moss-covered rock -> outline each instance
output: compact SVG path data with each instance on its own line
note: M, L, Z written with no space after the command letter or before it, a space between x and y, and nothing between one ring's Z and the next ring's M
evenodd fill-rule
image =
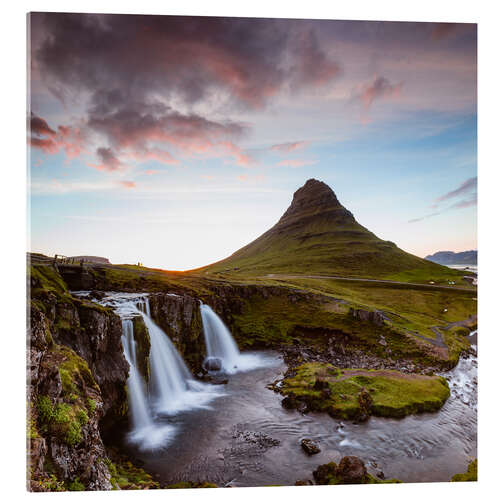
M477 481L477 474L478 462L477 458L468 464L467 471L464 473L455 474L451 479L452 482L470 482Z
M157 481L153 480L152 476L143 469L134 464L125 456L113 448L108 448L108 453L109 457L104 460L110 474L112 487L116 490L136 490L159 489L160 485Z
M450 393L447 382L443 377L405 374L392 370L359 370L349 369L341 370L329 364L317 363L308 363L297 367L295 376L284 379L280 392L285 396L284 406L290 408L303 408L307 410L328 412L332 417L362 421L371 415L400 418L410 414L437 410L444 404Z
M31 296L29 313L28 350L28 460L28 488L33 491L92 490L102 490L111 489L109 470L101 461L107 456L101 436L103 416L127 399L124 388L122 396L114 387L125 387L128 365L123 357L121 343L121 321L109 310L72 297L56 268L49 265L31 266L28 274Z
M394 479L382 480L374 477L367 473L364 462L355 456L344 456L338 464L331 462L319 466L313 473L313 477L318 485L358 484L375 484L400 483L401 481Z
M151 344L148 331L143 319L142 316L136 316L133 318L134 338L136 342L136 352L137 366L140 373L146 381L149 381L150 375L150 368L149 361Z

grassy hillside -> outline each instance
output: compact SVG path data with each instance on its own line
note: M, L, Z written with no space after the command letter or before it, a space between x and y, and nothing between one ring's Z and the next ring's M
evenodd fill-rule
M277 224L254 241L236 252L228 258L211 265L192 271L206 275L239 276L264 276L270 274L332 275L389 279L414 280L418 282L456 280L463 274L407 253L398 248L393 242L382 240L358 223L350 212L340 204L334 192L324 183L311 179L295 193L292 203Z

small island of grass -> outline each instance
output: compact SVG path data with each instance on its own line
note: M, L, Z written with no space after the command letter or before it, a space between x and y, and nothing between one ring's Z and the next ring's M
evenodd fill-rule
M307 363L296 368L294 376L284 380L280 391L285 397L282 403L284 407L301 409L307 411L328 412L332 417L341 419L363 421L371 415L385 417L401 418L411 414L435 411L441 408L450 394L447 382L443 377L414 374L406 374L392 370L339 369L330 364L320 363Z

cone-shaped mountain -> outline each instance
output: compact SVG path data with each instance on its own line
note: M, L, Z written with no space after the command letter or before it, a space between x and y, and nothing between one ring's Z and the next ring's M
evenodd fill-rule
M352 213L341 204L333 191L326 183L310 178L304 185L294 193L292 202L277 224L252 242L225 259L201 269L209 274L216 272L234 272L257 276L275 273L329 275L361 277L394 278L401 273L415 276L434 275L439 274L445 268L405 252L398 248L394 243L380 239L357 222Z

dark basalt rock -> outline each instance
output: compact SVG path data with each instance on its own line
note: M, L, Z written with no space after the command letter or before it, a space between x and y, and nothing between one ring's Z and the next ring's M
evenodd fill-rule
M320 390L321 391L327 389L329 389L329 385L328 381L323 379L317 378L315 381L313 388L316 390Z
M210 372L217 372L221 370L222 368L222 363L221 359L214 357L208 357L203 361L203 365L202 366L205 371Z
M368 310L349 308L349 314L355 319L362 321L370 322L378 326L382 326L386 318L383 314L378 311L366 311Z
M37 306L32 306L31 311L28 335L29 342L28 365L30 380L28 394L30 437L28 444L30 476L28 482L28 489L32 491L46 491L53 482L51 474L55 474L61 485L65 482L69 484L76 479L88 490L111 490L110 474L106 464L107 455L101 436L99 425L104 413L104 404L99 387L96 384L84 360L73 351L54 342L55 326ZM58 411L59 418L54 417ZM60 377L64 372L65 378Z
M294 397L293 399L291 396L286 396L281 402L282 406L286 409L295 409L297 406L297 402Z
M301 439L301 446L304 451L309 455L311 455L316 454L321 452L321 450L317 443L316 444L313 440L305 438L307 439Z
M183 295L171 293L153 293L149 295L150 310L152 319L162 328L172 341L192 371L198 371L202 368L202 364L205 357L206 353L200 309L200 301L196 298L189 295Z
M367 471L364 462L355 456L347 456L342 458L339 464L338 464L336 473L341 479L343 483L348 484L358 484L363 483L367 475Z
M324 485L328 484L331 477L335 476L337 469L337 465L333 462L321 465L313 472L313 476L317 484Z

